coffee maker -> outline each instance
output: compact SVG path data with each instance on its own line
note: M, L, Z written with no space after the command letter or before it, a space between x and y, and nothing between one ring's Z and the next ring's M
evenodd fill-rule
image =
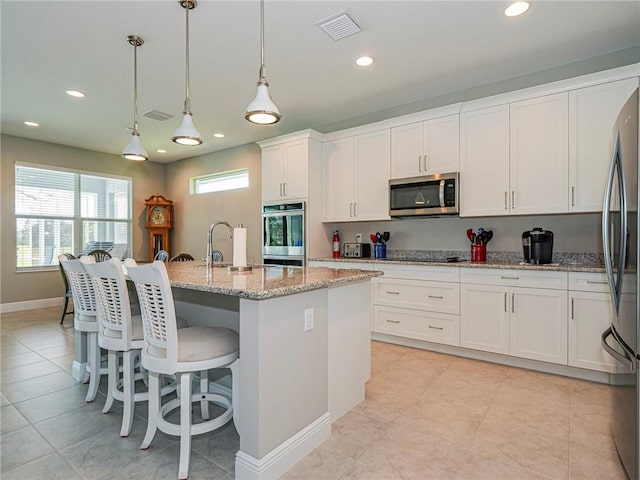
M529 231L522 232L522 241L524 257L524 262L531 264L547 264L552 263L553 237L553 232L537 227Z

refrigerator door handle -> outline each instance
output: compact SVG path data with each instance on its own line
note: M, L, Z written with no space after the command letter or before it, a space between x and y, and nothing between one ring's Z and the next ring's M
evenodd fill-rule
M610 327L606 330L605 330L601 336L601 344L604 350L612 356L616 360L620 363L624 365L633 372L634 368L634 362L632 356L627 352L626 348L618 342L613 334L612 328ZM607 338L611 336L614 340L619 346L624 353L622 354L617 351L607 343Z

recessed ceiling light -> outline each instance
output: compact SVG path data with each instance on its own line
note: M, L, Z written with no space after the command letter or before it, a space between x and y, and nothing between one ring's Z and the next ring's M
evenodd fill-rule
M529 8L530 4L526 1L515 1L505 9L504 14L509 17L513 17L518 16L526 12Z
M163 149L157 149L157 151L156 149L157 153L166 153L167 151Z
M216 133L215 132L214 137L219 138L223 138L226 136L222 133Z
M362 56L358 58L357 58L355 63L359 66L364 67L372 65L374 62L373 58L368 56Z
M75 90L66 90L66 94L67 94L70 96L78 98L83 98L85 97L85 93Z
M40 125L38 123L30 121L25 121L24 124L31 127L39 127Z

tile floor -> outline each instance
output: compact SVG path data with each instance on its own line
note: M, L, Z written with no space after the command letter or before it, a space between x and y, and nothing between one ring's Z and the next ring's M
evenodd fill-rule
M609 431L610 389L603 385L376 342L372 346L372 379L367 385L367 399L333 425L332 437L283 476L283 480L351 480L458 479L462 480L625 479ZM63 327L57 325L59 310L51 308L1 315L0 476L4 479L104 479L119 478L152 479L177 478L178 440L158 433L150 450L139 450L145 427L145 404L137 407L133 431L127 439L119 438L121 411L117 407L108 415L100 413L104 400L104 381L95 402L87 404L84 400L87 386L72 380L70 373L73 351L72 319L68 316ZM190 479L233 479L234 455L240 441L232 424L219 431L193 440Z

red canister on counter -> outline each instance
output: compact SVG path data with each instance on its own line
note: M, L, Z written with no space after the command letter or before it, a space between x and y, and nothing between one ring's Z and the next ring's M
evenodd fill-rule
M340 258L340 241L339 232L336 230L333 235L333 258Z

